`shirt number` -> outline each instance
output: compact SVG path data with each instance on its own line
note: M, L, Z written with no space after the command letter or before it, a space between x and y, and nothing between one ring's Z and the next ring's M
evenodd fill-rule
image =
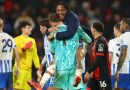
M2 50L2 52L7 52L7 51L11 52L13 43L11 39L6 39L8 40L4 39L2 41L3 45L4 43Z
M105 88L107 85L105 81L100 81L100 84L101 88Z

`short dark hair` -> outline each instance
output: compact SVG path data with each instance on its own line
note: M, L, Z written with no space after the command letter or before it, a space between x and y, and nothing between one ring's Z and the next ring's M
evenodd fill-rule
M121 21L125 21L130 27L130 18L125 18Z
M49 22L49 18L44 18L40 20L39 25L49 27L50 26Z
M56 9L57 7L57 6L62 5L60 6L64 6L65 9L68 10L68 6L66 2L62 1L59 1L56 5Z
M101 32L102 33L104 29L104 26L102 22L98 21L97 21L93 23L92 27L96 29L96 31Z
M18 34L22 33L22 28L24 28L28 25L31 26L31 24L30 23L26 21L21 21L23 22L20 22L18 27L17 30L19 30L15 32Z
M49 21L56 22L57 22L61 21L56 13L51 13L49 17Z
M21 33L22 28L26 27L27 25L31 26L31 24L30 23L26 21L22 21L19 25L18 29L19 29Z

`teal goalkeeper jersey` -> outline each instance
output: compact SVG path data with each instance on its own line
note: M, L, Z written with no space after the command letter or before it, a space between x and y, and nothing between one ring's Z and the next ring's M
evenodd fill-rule
M75 35L71 38L64 41L63 40L59 40L55 39L52 41L51 42L51 52L55 54L54 56L56 63L56 70L68 70L75 69L76 63L76 52L79 45L79 38L84 40L86 43L90 43L91 42L91 38L84 32L83 31L81 27L79 26L77 31ZM67 26L65 25L59 25L58 28L57 32L58 30L58 32L62 32L67 30Z

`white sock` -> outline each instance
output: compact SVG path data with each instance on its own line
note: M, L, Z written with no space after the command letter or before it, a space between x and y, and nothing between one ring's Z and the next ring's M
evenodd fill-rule
M75 72L76 76L81 76L82 74L82 69L76 69L76 74Z
M51 78L51 75L47 74L49 73L44 73L44 74L40 82L39 82L42 87L44 86L47 81Z
M39 82L42 87L44 86L47 81L52 77L50 76L52 75L56 72L54 71L55 67L55 63L54 63L48 67L46 71L51 72L51 75L49 73L44 73L44 74L40 82Z

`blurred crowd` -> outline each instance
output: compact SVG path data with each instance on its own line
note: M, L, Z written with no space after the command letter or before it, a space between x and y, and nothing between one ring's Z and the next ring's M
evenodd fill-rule
M42 18L48 17L48 16L50 12L54 12L56 3L60 0L0 0L0 18L1 16L4 20L5 25L4 30L8 33L14 37L18 35L19 35L19 33L18 26L21 21L26 20L30 22L32 24L33 28L32 37L35 38L37 44L38 52L40 59L42 59L44 52L42 51L44 51L42 39L42 35L39 29L38 23L41 19ZM114 24L115 24L121 20L121 18L126 17L130 17L130 0L62 0L64 1L67 3L68 3L70 10L74 11L78 16L81 24L89 28L90 28L90 26L95 20L99 20L103 22L105 26L104 36L105 36L107 40L109 40L113 38L113 28Z

